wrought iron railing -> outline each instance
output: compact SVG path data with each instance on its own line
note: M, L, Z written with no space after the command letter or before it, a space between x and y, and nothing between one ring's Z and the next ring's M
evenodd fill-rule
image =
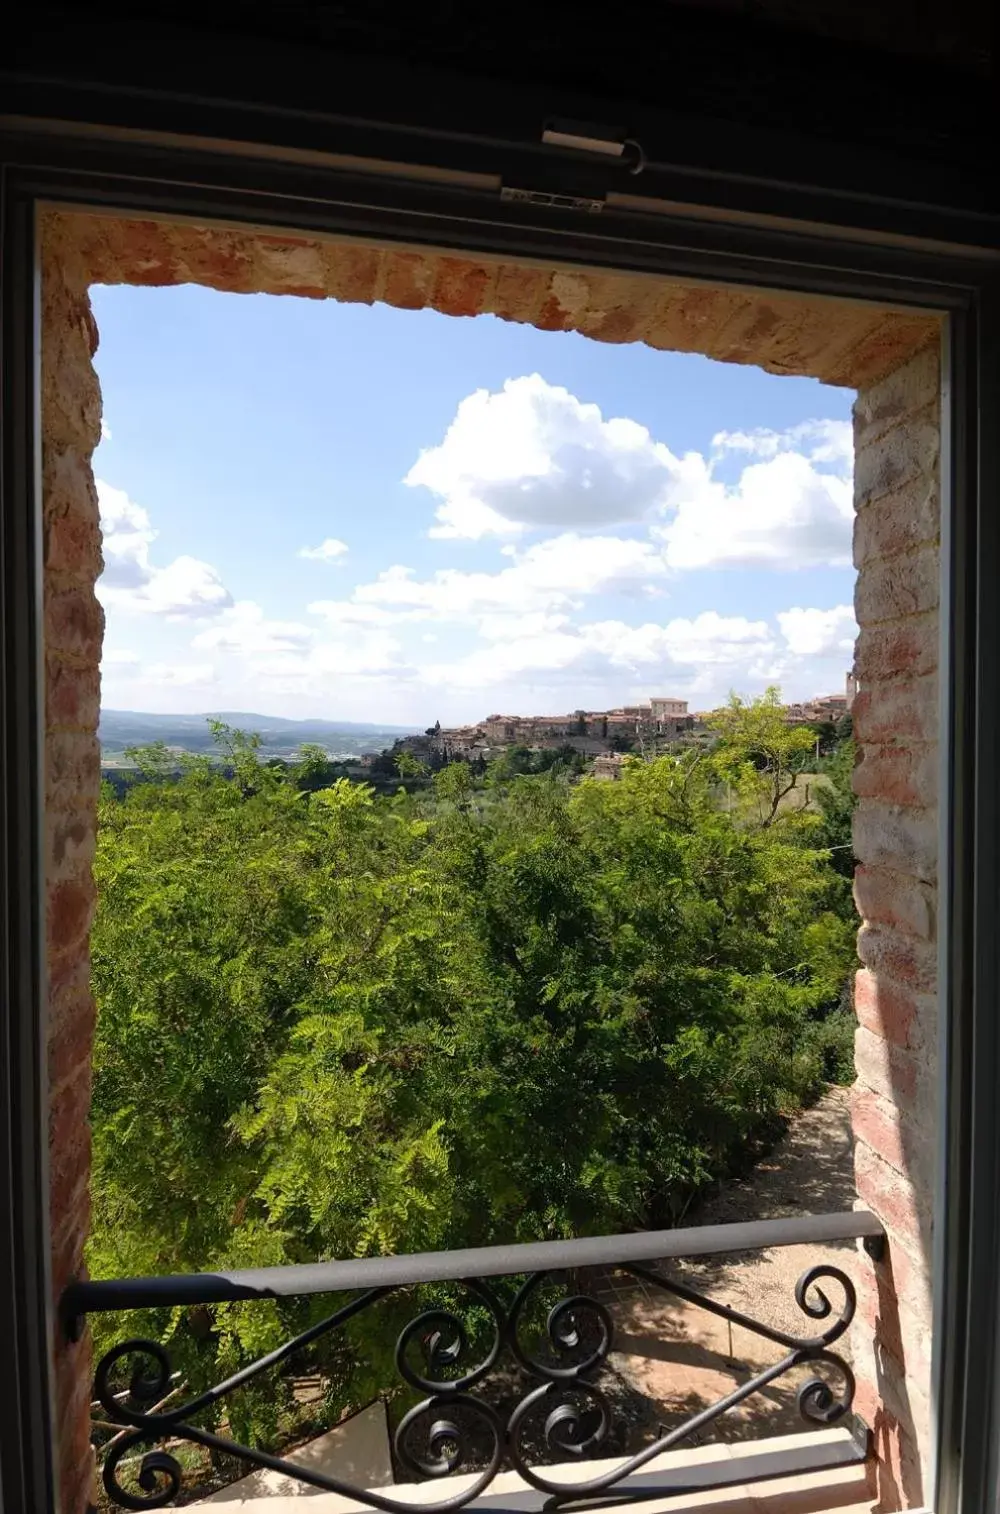
M103 1483L112 1504L137 1511L170 1504L182 1490L182 1465L166 1445L187 1442L392 1514L408 1514L415 1504L239 1443L195 1423L232 1393L341 1328L381 1299L417 1285L457 1283L490 1322L489 1340L473 1363L468 1329L454 1309L436 1307L416 1313L397 1337L395 1359L401 1379L425 1396L400 1419L393 1437L397 1463L415 1480L446 1478L472 1466L476 1475L435 1501L420 1500L422 1514L450 1514L477 1499L506 1465L544 1496L545 1507L591 1506L729 1485L736 1475L724 1463L696 1481L635 1479L640 1469L805 1363L818 1369L797 1391L798 1411L813 1427L850 1423L856 1434L854 1461L865 1456L864 1432L852 1415L854 1378L846 1359L830 1350L852 1323L856 1299L851 1278L837 1266L818 1261L800 1276L794 1300L810 1322L830 1322L814 1333L790 1334L721 1303L661 1270L668 1260L859 1238L876 1255L885 1242L882 1227L871 1213L858 1211L805 1218L220 1273L73 1283L61 1302L63 1329L74 1338L90 1313L348 1293L354 1296L326 1317L201 1394L168 1409L172 1369L166 1349L157 1341L132 1337L107 1350L97 1365L94 1391L108 1422L122 1427L103 1459ZM613 1424L609 1404L595 1378L614 1346L611 1313L597 1298L577 1292L558 1300L546 1313L544 1353L527 1337L525 1315L548 1279L589 1268L621 1270L657 1290L741 1327L783 1349L781 1356L720 1399L592 1477L567 1481L542 1469L527 1451L528 1428L556 1459L579 1462L599 1454ZM475 1390L506 1357L535 1383L505 1418ZM771 1459L767 1476L780 1476L829 1464L818 1451L811 1462L795 1455ZM509 1303L486 1278L524 1278ZM133 1491L122 1483L118 1472L143 1448ZM134 1364L126 1392L115 1389L115 1376L125 1362ZM841 1297L833 1301L821 1285L835 1285ZM832 1460L844 1465L842 1446Z

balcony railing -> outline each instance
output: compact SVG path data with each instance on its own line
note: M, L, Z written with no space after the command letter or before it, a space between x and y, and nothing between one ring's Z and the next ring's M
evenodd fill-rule
M881 1224L867 1211L616 1236L168 1277L73 1283L61 1299L63 1329L75 1338L87 1314L326 1294L353 1295L331 1314L185 1403L171 1407L172 1365L160 1342L132 1336L105 1353L96 1367L95 1392L107 1421L122 1428L103 1458L103 1483L112 1504L136 1511L173 1503L182 1490L182 1468L171 1447L187 1442L391 1514L408 1514L415 1504L236 1442L196 1423L235 1391L333 1333L389 1295L420 1285L456 1283L487 1327L485 1343L474 1354L471 1334L454 1308L433 1307L416 1313L397 1336L394 1361L402 1380L424 1397L402 1417L393 1436L397 1463L419 1482L474 1470L456 1492L445 1484L437 1501L419 1500L423 1514L448 1514L476 1501L505 1466L544 1497L545 1508L590 1507L731 1485L738 1474L726 1462L691 1480L635 1478L642 1468L805 1363L817 1370L797 1391L798 1412L809 1426L848 1425L853 1433L846 1461L864 1460L867 1434L852 1413L854 1378L847 1361L831 1349L852 1324L856 1289L844 1270L819 1260L801 1275L794 1290L795 1302L815 1331L785 1332L725 1305L662 1270L673 1259L858 1239L875 1255L885 1243ZM581 1462L600 1455L612 1428L613 1414L596 1378L614 1345L613 1319L600 1299L574 1290L549 1307L541 1331L526 1326L532 1305L561 1275L583 1269L622 1270L656 1290L741 1327L781 1349L774 1362L658 1438L591 1477L568 1482L536 1464L539 1443L558 1460ZM516 1365L532 1384L505 1418L475 1390L492 1373ZM845 1465L843 1436L827 1451L815 1440L807 1457L791 1452L770 1459L768 1478ZM521 1280L511 1296L487 1280L505 1277ZM124 1462L138 1471L130 1487L119 1479ZM133 1368L125 1392L115 1382L127 1364Z

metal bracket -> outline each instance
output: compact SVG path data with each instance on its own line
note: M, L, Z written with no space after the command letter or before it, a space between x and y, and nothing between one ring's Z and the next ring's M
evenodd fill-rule
M551 191L529 189L503 185L501 189L501 199L510 202L524 202L559 209L579 210L591 213L600 213L605 207L605 199L580 195L562 194Z
M887 1243L885 1233L881 1234L865 1236L862 1243L865 1251L876 1264L881 1263L886 1258Z
M81 1339L87 1315L76 1307L74 1293L78 1280L73 1277L59 1299L58 1312L59 1324L65 1341L74 1345Z

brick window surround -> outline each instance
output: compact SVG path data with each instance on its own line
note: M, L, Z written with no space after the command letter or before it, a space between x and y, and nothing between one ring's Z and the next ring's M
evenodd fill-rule
M168 285L193 282L228 292L258 292L436 310L456 317L487 313L547 330L573 330L599 340L691 352L854 388L857 672L862 686L853 709L858 750L855 896L861 921L855 1003L858 1022L853 1110L858 1197L882 1219L890 1241L882 1263L859 1254L859 1322L853 1330L858 1411L874 1432L873 1490L885 1510L918 1506L929 1491L930 1256L936 1116L936 893L939 539L939 322L931 316L842 300L673 281L659 275L617 273L334 238L285 236L244 227L51 210L42 223L42 363L46 824L52 1270L55 1295L81 1270L88 1223L90 1054L95 1011L90 987L88 934L96 897L92 873L100 767L97 737L103 614L93 590L103 562L91 455L100 438L101 394L92 359L99 339L87 292L92 284ZM93 1460L89 1447L90 1345L55 1344L56 1423L62 1514L84 1514L90 1498Z

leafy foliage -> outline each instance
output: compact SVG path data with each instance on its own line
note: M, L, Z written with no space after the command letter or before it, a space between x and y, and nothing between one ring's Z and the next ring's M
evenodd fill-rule
M627 763L621 782L575 781L569 759L540 770L517 752L477 777L461 762L389 797L342 778L325 787L322 753L307 751L297 769L262 764L254 737L216 728L225 766L150 749L140 755L144 781L102 797L93 967L100 1012L95 1050L93 1274L101 1276L269 1264L674 1224L695 1196L843 1066L846 1018L837 1007L853 951L842 878L829 865L837 816L781 808L809 738L776 723L772 699L727 711L715 751ZM220 1308L209 1334L196 1313L163 1321L190 1378L232 1368L311 1316L311 1304ZM241 1433L268 1436L276 1414L274 1395L246 1395L234 1411ZM367 1314L353 1324L373 1376L381 1371L389 1333ZM335 1344L324 1361L337 1406L359 1392L338 1369ZM736 807L719 805L726 784L740 796Z

